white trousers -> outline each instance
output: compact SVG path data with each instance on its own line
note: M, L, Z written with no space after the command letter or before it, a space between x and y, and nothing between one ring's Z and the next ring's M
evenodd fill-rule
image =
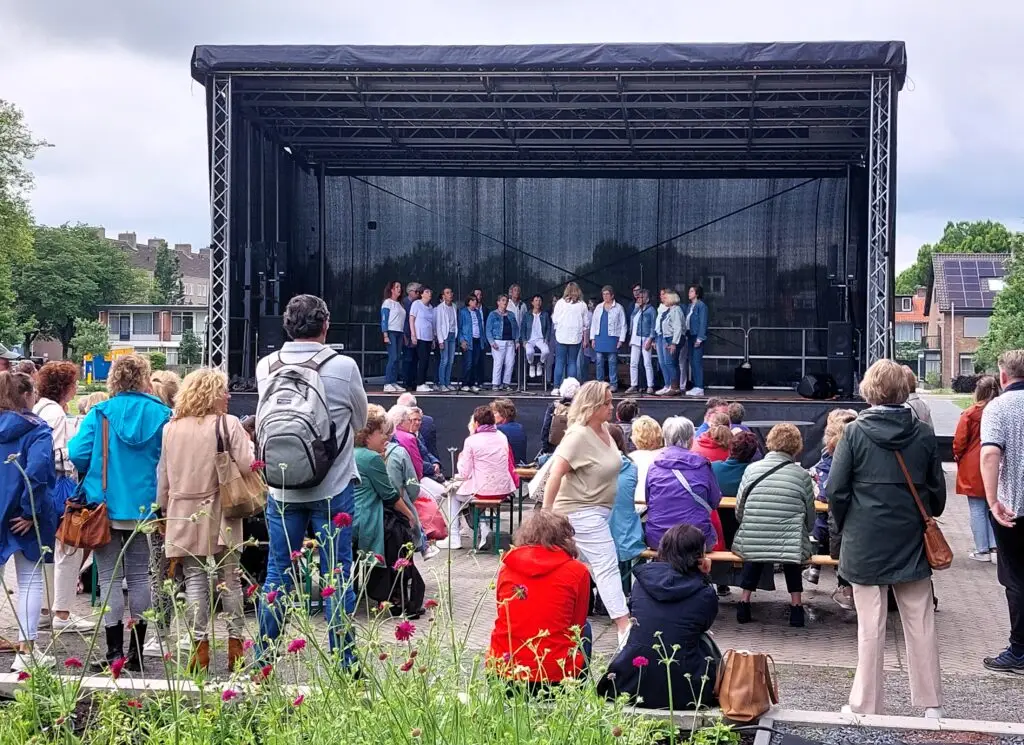
M588 563L599 594L612 620L628 615L628 611L619 572L617 550L609 526L610 509L602 507L590 507L571 513L568 518L575 531L575 541L583 561Z
M84 550L67 547L58 540L55 544L54 555L54 562L44 565L46 588L45 606L49 609L51 613L58 611L70 611L76 596L80 573L84 555Z
M639 388L639 379L640 361L642 356L646 377L646 388L654 388L654 375L652 357L652 350L645 349L640 345L631 345L630 366L630 381L631 387Z
M546 341L541 340L535 341L527 341L525 344L525 354L528 364L534 364L537 360L541 365L545 365L550 355L550 349ZM539 360L535 359L537 354L539 354Z
M39 562L28 560L20 550L14 556L18 588L16 608L16 613L19 632L19 641L35 641L38 634L38 627L42 604L44 580L44 575L41 558Z
M421 493L423 493L436 501L440 501L443 497L445 489L444 485L431 478L425 476L419 481Z
M492 386L497 386L502 384L507 385L511 384L511 380L515 364L515 341L496 341L497 349L491 348L493 365L492 378Z

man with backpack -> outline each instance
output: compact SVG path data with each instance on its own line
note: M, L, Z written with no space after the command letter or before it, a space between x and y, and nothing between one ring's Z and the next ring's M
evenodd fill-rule
M290 339L279 351L260 360L257 366L258 404L256 419L257 456L265 462L265 473L270 489L266 512L269 547L267 574L259 610L259 655L262 659L281 632L294 581L292 552L302 549L310 522L315 533L320 556L321 584L336 589L324 600L331 648L340 650L345 667L355 662L350 619L355 607L355 595L351 588L352 546L352 519L355 509L353 484L359 479L354 459L353 435L367 423L367 400L360 371L354 361L325 345L330 315L324 300L312 295L298 295L289 301L283 317L284 329Z

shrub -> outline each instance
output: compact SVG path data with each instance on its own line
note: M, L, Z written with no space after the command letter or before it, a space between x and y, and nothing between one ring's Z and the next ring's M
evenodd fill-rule
M952 389L954 393L973 394L976 388L978 382L981 376L976 374L974 375L961 375L954 378L952 382Z
M928 388L935 389L940 387L941 379L938 373L933 372L926 374L925 378L925 382Z
M161 352L152 352L147 355L151 364L152 370L165 370L167 367L167 359L165 354Z

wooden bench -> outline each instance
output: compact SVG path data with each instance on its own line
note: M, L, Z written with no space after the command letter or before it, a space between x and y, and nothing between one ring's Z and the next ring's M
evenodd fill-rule
M736 505L736 497L723 496L719 504L719 509L735 509ZM817 500L815 500L815 510L819 513L828 513L828 504ZM646 505L645 501L635 500L634 504L638 507L645 507Z
M739 565L743 563L743 559L733 552L726 551L708 552L707 557L713 562L726 562ZM838 561L827 555L812 555L807 563L814 566L838 566ZM640 559L648 561L654 560L657 556L657 552L648 548L640 554Z

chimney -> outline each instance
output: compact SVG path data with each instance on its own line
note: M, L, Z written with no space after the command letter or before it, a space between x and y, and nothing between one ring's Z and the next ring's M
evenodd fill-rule
M915 295L921 298L925 298L927 295L928 288L924 286L919 286L916 290Z
M147 240L147 245L149 249L156 250L162 246L166 246L166 241L161 238L151 238Z
M136 233L132 232L126 232L124 233L118 233L118 241L123 242L127 244L132 248L136 248L137 244L137 238Z
M192 250L191 244L175 244L174 247L175 251L186 254L191 254Z

